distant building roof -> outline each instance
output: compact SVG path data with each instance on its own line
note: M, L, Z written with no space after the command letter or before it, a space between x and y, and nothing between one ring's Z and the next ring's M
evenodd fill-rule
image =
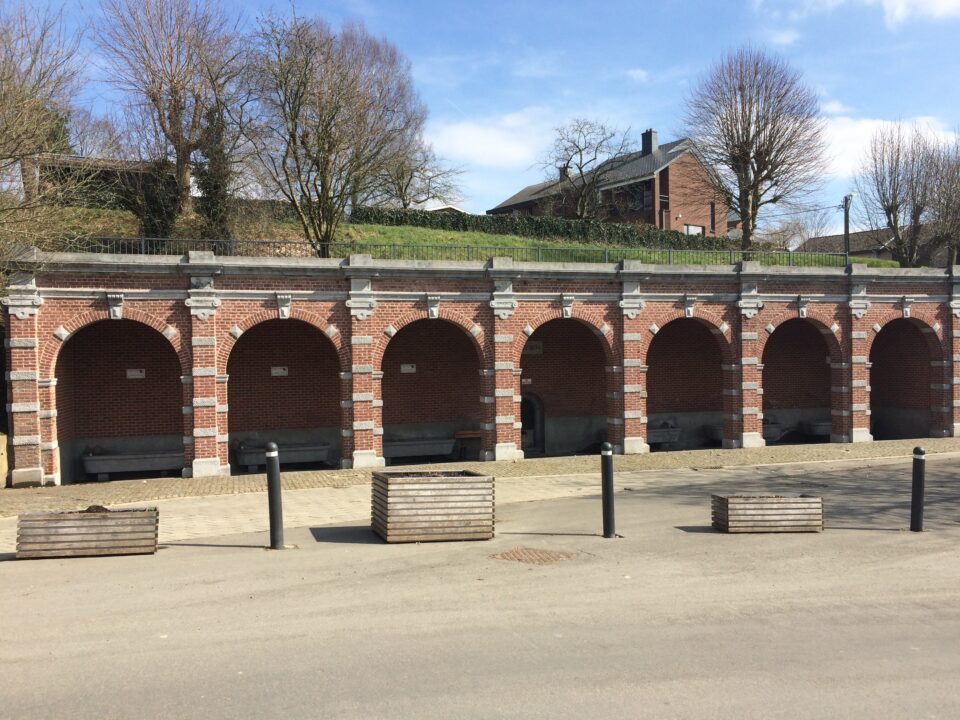
M645 154L641 151L634 152L622 158L606 161L617 165L604 180L599 189L605 189L633 183L651 178L658 172L672 163L689 149L689 141L685 138L668 143L662 144L652 152ZM534 201L547 198L558 193L559 178L527 186L487 212L507 209Z
M850 233L850 249L851 253L880 252L888 251L888 244L892 239L892 233L887 229L872 229ZM809 252L837 252L841 253L845 251L845 243L843 233L813 238L806 241L797 248L798 251Z

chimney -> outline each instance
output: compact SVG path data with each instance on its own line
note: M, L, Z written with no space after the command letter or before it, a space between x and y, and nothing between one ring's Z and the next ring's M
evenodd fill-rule
M641 136L642 155L645 156L657 151L658 147L658 139L657 132L652 129L647 129Z
M562 165L558 167L559 179L561 182L570 178L570 169L568 165Z

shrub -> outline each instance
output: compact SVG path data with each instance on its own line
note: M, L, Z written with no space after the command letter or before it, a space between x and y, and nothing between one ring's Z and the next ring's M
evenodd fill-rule
M595 220L571 220L547 216L517 216L506 214L484 215L438 212L410 209L359 206L353 209L350 219L351 223L396 226L411 226L453 231L469 231L545 239L556 239L579 243L633 247L652 247L670 249L722 250L739 249L739 243L726 237L689 236L677 231L662 230L650 225L636 225L617 223L607 223Z

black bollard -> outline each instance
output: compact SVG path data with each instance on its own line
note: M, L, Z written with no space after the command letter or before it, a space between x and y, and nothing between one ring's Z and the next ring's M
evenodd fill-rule
M601 448L602 499L603 513L603 538L616 538L615 527L613 469L613 450L610 443L604 442Z
M278 447L276 443L270 441L266 446L266 462L270 533L270 548L275 550L284 548L280 468Z
M914 532L923 532L924 495L925 487L925 450L921 447L915 447L913 457L912 487L911 518L910 530Z

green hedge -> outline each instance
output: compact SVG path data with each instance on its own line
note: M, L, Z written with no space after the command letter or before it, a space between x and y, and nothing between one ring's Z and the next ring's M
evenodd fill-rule
M726 237L689 236L677 231L661 230L650 225L635 225L602 222L594 220L570 220L547 216L516 216L508 214L476 215L451 212L432 212L410 209L366 207L361 206L353 209L350 219L351 223L396 226L411 226L453 231L468 231L546 239L556 239L579 243L671 249L719 250L738 249L739 243Z

